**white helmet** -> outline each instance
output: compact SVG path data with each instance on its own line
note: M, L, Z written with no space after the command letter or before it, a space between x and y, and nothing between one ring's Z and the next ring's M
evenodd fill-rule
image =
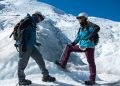
M84 17L88 18L88 14L84 12L82 12L77 16L77 20L79 17L85 16Z

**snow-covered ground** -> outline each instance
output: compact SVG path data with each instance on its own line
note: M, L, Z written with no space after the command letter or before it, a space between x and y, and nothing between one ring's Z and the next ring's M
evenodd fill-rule
M17 83L17 63L19 58L18 53L15 48L14 46L14 42L16 42L12 39L13 38L9 39L9 36L11 33L15 24L21 19L25 17L27 13L33 14L35 11L39 11L43 13L46 17L46 18L43 22L39 23L37 31L37 39L40 43L41 41L42 46L38 48L42 54L46 64L47 68L50 72L51 75L56 77L57 81L58 82L52 83L45 83L41 81L41 76L42 78L41 72L38 67L34 61L34 60L30 59L29 63L25 71L28 79L30 79L34 82L33 86L49 85L70 86L76 85L79 86L84 86L81 81L87 80L89 77L89 71L87 63L84 54L76 53L72 53L68 65L67 64L68 71L63 70L56 66L53 62L58 59L59 59L63 49L67 43L69 43L74 40L75 37L79 27L78 21L76 19L74 15L64 13L63 11L56 8L47 4L33 0L1 0L0 3L0 86L15 86ZM101 27L101 31L99 32L100 36L100 43L97 45L96 50L95 57L97 69L97 82L102 84L106 86L119 86L120 84L119 80L120 80L120 49L119 42L120 44L120 22L116 22L111 20L101 18L93 17L89 17L89 20L97 24Z

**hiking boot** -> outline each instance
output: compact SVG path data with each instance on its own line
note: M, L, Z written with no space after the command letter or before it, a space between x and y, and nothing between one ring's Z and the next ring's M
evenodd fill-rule
M29 85L33 83L29 80L23 79L24 80L19 80L19 85Z
M44 76L42 77L42 81L47 82L52 82L56 81L56 78L54 77L52 77L48 75L49 76Z
M61 65L59 61L55 61L55 64L59 66L64 69L65 69L65 66Z
M95 81L89 80L84 82L86 83L84 84L89 85L94 85L95 83Z

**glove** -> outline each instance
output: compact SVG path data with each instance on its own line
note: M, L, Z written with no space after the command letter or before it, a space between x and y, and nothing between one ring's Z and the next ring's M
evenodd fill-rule
M67 46L71 47L72 45L72 43L68 44Z
M37 43L37 41L35 45L37 46L41 46L41 43Z
M74 46L77 44L74 42L71 43L73 47Z
M26 45L24 44L21 46L22 52L26 52L27 50Z
M70 46L68 47L75 46L75 42L73 42L67 45Z

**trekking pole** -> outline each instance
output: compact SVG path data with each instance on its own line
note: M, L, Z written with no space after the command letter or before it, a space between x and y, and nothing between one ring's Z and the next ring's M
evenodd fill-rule
M14 32L13 31L9 37L10 38L11 38Z
M0 15L1 16L21 16L18 14L14 15Z

